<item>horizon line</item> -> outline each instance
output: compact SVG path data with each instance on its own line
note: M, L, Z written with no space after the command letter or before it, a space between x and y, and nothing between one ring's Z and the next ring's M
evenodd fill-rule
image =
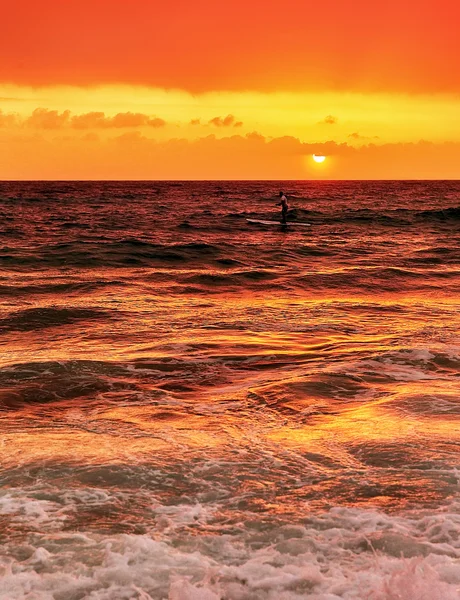
M456 182L460 182L460 178L442 178L438 179L428 178L383 178L341 179L106 179L101 179L0 179L0 183L32 183L37 182L50 183L57 182L66 183L117 182L162 183L167 182L190 183L233 182L245 182L249 183L256 182L308 182L312 183L325 182L378 182L393 181L416 182L440 182L445 181Z

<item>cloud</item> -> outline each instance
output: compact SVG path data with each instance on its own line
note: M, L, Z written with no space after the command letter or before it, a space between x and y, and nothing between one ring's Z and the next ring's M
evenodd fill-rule
M106 117L104 112L97 112L97 111L71 116L71 113L68 109L60 113L56 110L51 110L44 108L36 108L30 117L26 118L24 122L26 126L41 129L60 129L68 127L76 129L98 129L121 128L151 127L156 128L164 127L166 124L165 120L155 116L151 116L141 113L126 112L124 113L118 113L112 117ZM14 124L14 120L11 115L3 115L6 123L6 116L9 124Z
M77 115L73 116L71 120L71 126L76 129L81 129L104 128L106 120L104 112L90 112L85 114Z
M141 0L128 4L120 0L80 0L76 3L53 0L2 2L2 21L7 24L0 37L0 77L2 81L36 85L56 84L95 85L105 82L121 82L192 91L263 89L273 91L293 89L371 89L426 92L460 91L460 79L456 75L459 56L458 33L458 4L452 0L418 2L387 0L376 15L371 3L360 0L354 4L336 0L330 3L319 3L279 0L234 0L231 11L222 5L203 0L193 4L193 10L185 10L185 2L156 2ZM217 26L225 19L225 27ZM80 50L84 39L85 51Z
M0 127L8 127L15 126L18 122L18 117L16 114L12 113L5 114L0 110Z
M231 127L229 126L237 127L241 127L244 123L241 121L236 121L234 115L230 114L223 118L219 116L212 118L208 123L217 127Z
M258 132L254 131L247 134L245 135L246 139L252 140L256 140L260 141L265 142L266 138L261 134Z
M164 127L166 124L165 120L162 119L158 117L153 117L148 120L147 125L152 127L157 128Z
M113 137L114 141L124 143L130 143L128 144L136 143L142 141L142 142L149 141L149 139L141 134L139 131L132 131L120 135L114 138Z
M129 112L125 113L117 113L114 117L106 119L107 126L110 127L120 128L129 127L138 127L147 125L149 119L147 115L139 113L134 113Z
M66 110L60 113L56 110L50 110L43 108L38 108L33 111L31 116L25 120L25 124L30 127L41 129L59 129L68 125L70 118L70 111Z
M332 115L327 115L323 120L318 122L318 124L327 124L332 125L337 123L338 122L338 118Z
M125 112L127 113L117 113L114 117L106 119L106 127L113 127L121 128L126 127L138 127L142 126L161 127L165 126L166 122L162 119L157 117L150 117L147 115L140 113Z
M307 143L288 135L272 139L255 132L245 135L238 134L222 137L211 135L193 140L175 139L163 140L147 136L146 130L124 132L111 129L113 137L97 139L85 137L95 132L85 132L83 139L80 131L68 129L63 136L46 139L35 132L2 130L0 136L0 158L3 179L11 179L264 179L454 179L458 177L458 165L460 161L460 143L430 143L426 142L383 144L370 143L357 146L329 141L322 143ZM327 158L323 165L318 165L312 161L312 154L324 154Z
M358 133L359 132L355 132L348 135L348 137L356 140L367 141L372 140L376 140L380 139L379 136L374 136L368 137L370 136L364 136Z
M78 129L105 128L121 128L149 126L157 128L163 127L167 124L163 119L156 117L150 117L146 114L129 112L123 113L118 113L112 117L106 117L103 112L92 112L73 116L71 120L71 127Z
M190 121L190 125L196 126L194 125L200 125L201 123L200 119L196 118L198 119L193 119Z

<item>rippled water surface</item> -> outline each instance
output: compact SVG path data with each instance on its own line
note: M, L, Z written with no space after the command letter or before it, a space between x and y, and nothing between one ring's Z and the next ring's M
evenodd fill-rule
M448 600L460 598L460 312L460 182L306 182L4 183L0 183L0 543L0 600L167 600ZM277 195L282 184L291 205L288 227L249 223L246 219L278 219Z

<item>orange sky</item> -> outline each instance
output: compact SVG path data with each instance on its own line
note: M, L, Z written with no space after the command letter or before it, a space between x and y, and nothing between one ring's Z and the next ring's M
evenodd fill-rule
M3 24L0 47L0 178L241 178L325 178L459 177L456 165L460 160L460 37L458 33L460 6L455 0L390 0L375 2L360 0L333 0L316 4L300 0L236 0L226 4L208 0L156 2L145 0L49 0L33 1L15 0L2 8ZM310 151L325 152L328 147L331 155L322 166L312 164ZM288 158L281 139L295 138L298 150ZM253 143L256 135L262 136L265 144L256 148ZM435 143L436 149L420 146L420 140ZM23 161L30 151L35 160ZM244 165L238 158L243 153Z

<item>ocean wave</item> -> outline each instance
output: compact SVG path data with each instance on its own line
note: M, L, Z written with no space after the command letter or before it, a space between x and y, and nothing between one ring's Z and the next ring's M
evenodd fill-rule
M280 276L274 272L258 269L260 270L244 271L234 271L230 273L207 273L197 274L187 277L182 281L186 284L198 284L209 287L216 286L241 286L247 283L268 282L276 279Z
M420 211L414 212L416 216L422 219L435 220L456 220L460 219L460 206L458 207L450 207L438 210L430 210Z
M70 242L38 247L32 251L28 248L4 248L0 258L0 264L8 268L17 267L27 268L34 266L43 269L53 267L74 266L88 269L102 266L113 267L124 267L130 264L146 265L197 262L204 262L219 258L225 251L225 247L199 242L193 243L161 245L135 238L117 241L102 240L91 242Z
M114 313L108 313L100 309L93 308L46 307L42 308L31 308L12 313L6 317L0 319L0 332L23 331L32 331L52 327L61 327L81 321L89 321L103 319L113 318Z
M95 400L98 395L104 392L126 391L136 389L136 384L128 379L119 379L129 377L129 371L121 365L87 360L59 361L34 362L11 365L0 369L0 406L2 410L16 410L31 405L41 405L77 399Z
M14 297L25 296L30 297L36 295L40 295L67 296L75 294L87 293L108 287L122 287L127 285L126 282L114 279L115 280L108 280L76 281L65 283L48 283L25 285L0 285L0 297Z
M449 394L440 390L439 392L433 390L430 394L406 395L395 400L390 408L399 410L403 413L424 416L431 419L437 417L445 419L450 416L457 421L460 419L460 402L458 398L458 392L456 391Z

